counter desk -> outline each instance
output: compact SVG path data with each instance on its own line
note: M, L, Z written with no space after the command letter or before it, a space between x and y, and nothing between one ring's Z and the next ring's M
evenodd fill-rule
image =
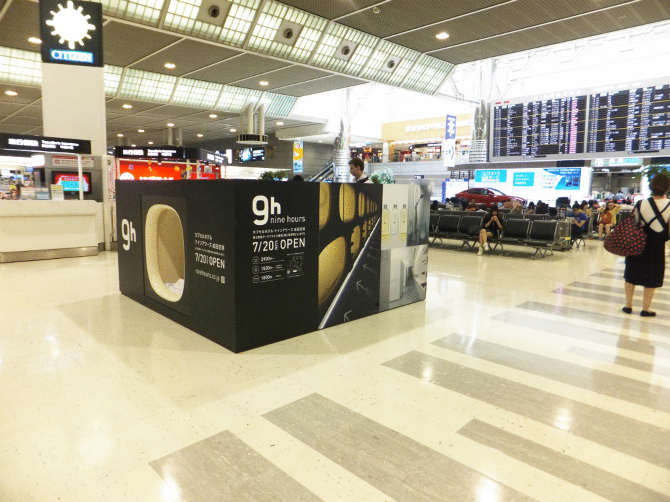
M98 253L98 238L96 224L97 202L91 201L0 200L0 263L70 257L90 256Z

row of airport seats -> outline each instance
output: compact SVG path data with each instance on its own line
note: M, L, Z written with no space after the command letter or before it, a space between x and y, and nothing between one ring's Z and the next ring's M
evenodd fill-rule
M489 240L495 252L499 245L502 251L505 244L531 247L535 249L534 258L538 256L543 257L550 251L553 255L553 248L560 245L563 249L563 244L569 236L570 227L568 222L564 221L535 218L517 218L513 217L504 219L502 229L498 238ZM479 232L482 226L484 215L471 212L464 214L440 214L436 212L430 215L430 235L432 239L431 244L435 244L435 240L453 239L462 241L461 247L465 245L473 249L479 238ZM545 216L543 215L527 215L531 216ZM458 210L451 213L460 213Z

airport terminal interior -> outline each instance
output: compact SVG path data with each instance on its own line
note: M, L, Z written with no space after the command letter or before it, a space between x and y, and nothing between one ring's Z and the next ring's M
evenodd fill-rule
M97 21L78 12L87 2L0 0L0 197L46 200L0 200L0 502L655 502L670 501L670 288L657 288L651 307L656 316L642 317L642 287L635 289L632 313L625 313L624 258L605 251L596 226L571 248L570 225L560 207L587 200L635 202L648 197L649 170L670 168L670 4L665 0L361 0L357 1L259 0L103 0ZM463 190L505 191L523 203L547 201L556 217L526 216L523 243L478 249L476 229L459 226L454 238L439 238L441 214L462 222L470 216L429 211L429 204L468 203ZM296 224L276 231L298 248L304 232L332 245L287 251L292 272L317 271L304 280L315 287L338 255L348 262L318 285L321 329L304 329L318 302L268 285L280 275L252 275L252 245L264 240L263 229L286 217ZM185 326L185 311L216 318L199 332L239 328L240 337L277 341L231 351L200 333ZM244 181L278 169L305 177L304 200L288 196L292 181ZM337 322L325 323L340 304L367 296L374 312ZM365 172L386 185L346 185L352 156L365 160ZM62 10L87 21L74 36L58 23ZM47 153L37 140L82 151ZM243 328L275 322L272 333L245 332ZM375 276L376 292L357 279L358 272ZM534 227L554 232L539 242L531 240ZM228 196L207 196L203 185L227 191ZM39 30L40 8L53 19ZM39 152L35 165L14 166ZM302 202L315 210L301 221ZM284 308L298 315L271 317Z

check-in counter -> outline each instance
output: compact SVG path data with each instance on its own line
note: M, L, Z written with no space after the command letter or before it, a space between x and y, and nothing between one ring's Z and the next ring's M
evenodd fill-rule
M98 253L98 238L96 228L97 203L93 201L64 201L0 200L0 263L69 257L90 256Z

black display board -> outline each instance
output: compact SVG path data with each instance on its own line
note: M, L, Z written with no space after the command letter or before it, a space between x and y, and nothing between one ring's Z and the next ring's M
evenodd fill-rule
M381 185L359 184L303 183L237 180L182 180L178 181L117 181L117 215L120 291L129 297L235 352L239 352L374 314L386 309L425 299L425 274L427 263L428 196L421 191L402 186L393 191L393 208L386 226L396 249L387 251L385 273L381 274L382 248L382 206L385 193ZM394 291L390 281L395 276L403 287ZM380 288L384 289L384 307L380 308ZM178 296L174 291L180 281L183 288Z
M82 154L91 154L91 142L87 140L61 138L14 134L0 133L0 151L20 151L38 153L59 153Z
M40 22L41 52L42 62L47 63L103 67L102 5L96 2L88 2L73 0L40 0Z
M492 157L520 156L525 157L544 157L550 155L563 155L580 154L584 152L584 136L586 124L586 96L573 96L511 104L507 103L493 105L493 146Z
M592 94L590 98L590 118L588 136L588 153L642 153L670 149L670 85L658 85L618 91Z

